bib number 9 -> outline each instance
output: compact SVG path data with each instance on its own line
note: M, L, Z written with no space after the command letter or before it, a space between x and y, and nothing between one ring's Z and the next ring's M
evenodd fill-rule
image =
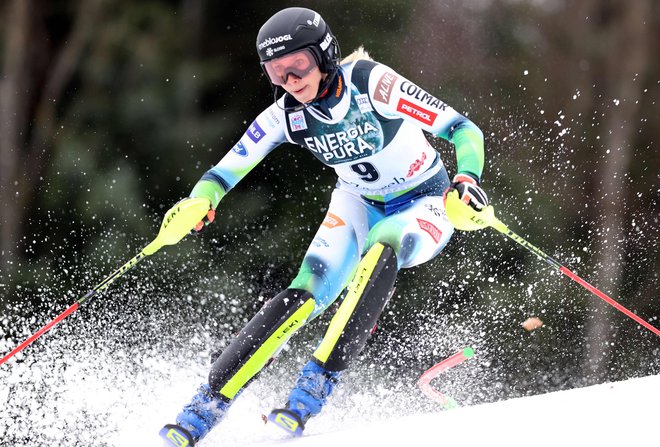
M350 166L352 170L358 175L359 175L361 180L365 182L373 182L377 181L380 177L379 173L374 166L370 163L364 162L360 162L362 163L357 163Z

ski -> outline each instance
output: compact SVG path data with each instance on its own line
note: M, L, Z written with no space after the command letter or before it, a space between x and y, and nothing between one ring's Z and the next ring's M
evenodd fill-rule
M174 424L166 424L159 432L160 437L164 439L164 447L195 447L195 442L191 434L186 429Z

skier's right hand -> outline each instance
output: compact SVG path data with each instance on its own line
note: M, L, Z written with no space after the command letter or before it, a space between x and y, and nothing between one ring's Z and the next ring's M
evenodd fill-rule
M210 207L207 213L203 218L203 219L196 224L192 231L193 234L198 234L208 225L212 223L215 219L215 211L216 210L211 207Z
M199 208L185 206L185 201L195 200L199 200L193 197L189 197L180 200L173 205L165 214L164 221L169 222L174 219L176 215L183 217L183 215L189 212L200 212ZM205 226L213 222L215 215L215 211L211 205L209 205L209 209L207 213L189 232L193 234L199 233Z
M210 208L205 217L195 225L191 232L193 234L199 234L208 225L214 221L215 217L215 211L220 201L224 196L226 194L224 190L217 182L208 180L203 178L197 182L190 195L191 198L196 197L206 197L210 202Z

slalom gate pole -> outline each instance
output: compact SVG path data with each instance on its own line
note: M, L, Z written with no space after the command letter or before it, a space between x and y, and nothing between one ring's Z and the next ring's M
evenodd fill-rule
M38 338L74 312L85 302L108 288L111 284L130 270L144 258L156 252L165 245L173 245L179 241L192 230L196 223L200 221L208 211L210 205L208 199L196 198L180 202L168 212L163 221L158 236L137 255L115 271L68 308L0 359L0 365L31 344Z
M418 385L421 390L427 397L440 403L443 409L450 409L459 406L453 398L439 391L430 384L432 380L449 369L462 363L466 360L474 356L474 352L471 347L467 347L433 366L424 372L420 377L418 381Z
M595 295L600 298L656 335L660 336L660 330L632 312L604 293L552 258L520 236L512 231L494 215L494 209L490 205L480 211L475 210L459 200L457 191L450 191L446 197L446 209L448 217L457 228L469 231L489 226L508 237L534 254L539 258Z

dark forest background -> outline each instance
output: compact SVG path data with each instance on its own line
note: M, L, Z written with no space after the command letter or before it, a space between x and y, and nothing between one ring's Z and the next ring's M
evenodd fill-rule
M660 2L649 0L250 1L226 2L203 0L6 0L0 4L0 316L0 335L15 342L40 326L134 255L155 236L164 211L190 191L196 180L232 146L259 112L272 102L272 92L260 69L254 46L257 30L269 16L284 6L308 6L320 12L338 37L344 55L363 44L372 56L434 93L478 124L486 136L486 165L483 182L499 216L511 228L655 326L660 326L659 185L660 97ZM413 344L417 325L444 322L438 337L462 335L503 370L503 382L515 395L660 373L660 339L494 231L458 234L438 260L401 274L397 293L373 343ZM325 212L335 176L310 154L292 146L283 146L262 163L221 203L217 221L202 237L191 237L139 267L87 309L95 315L120 304L133 313L149 313L155 306L194 307L186 322L231 321L237 327L257 309L261 300L287 286ZM450 168L455 164L452 148L443 140L432 140ZM528 316L540 316L546 326L530 333L519 326ZM428 359L408 358L405 364L418 372L431 365Z

